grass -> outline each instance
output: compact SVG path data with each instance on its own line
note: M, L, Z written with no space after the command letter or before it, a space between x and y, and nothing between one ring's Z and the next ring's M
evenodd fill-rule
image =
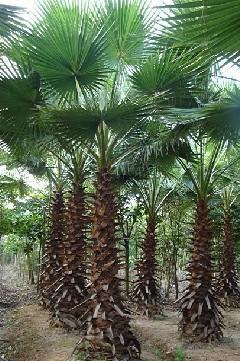
M184 350L180 347L177 347L175 351L175 361L186 361L185 354Z
M76 361L85 361L88 355L87 352L83 351L80 351L77 356ZM96 356L95 358L94 356L94 361L107 361L106 358L101 357L103 356Z
M154 356L161 357L163 356L163 352L159 347L151 346L145 346L145 350L146 350L152 353Z

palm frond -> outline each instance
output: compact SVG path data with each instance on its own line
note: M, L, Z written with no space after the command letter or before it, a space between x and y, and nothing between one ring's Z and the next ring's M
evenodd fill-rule
M150 176L148 180L137 182L137 188L141 196L147 215L154 218L157 216L158 212L161 207L173 190L167 182L160 174L154 172L154 174Z
M103 27L111 30L107 32L108 55L115 67L120 65L118 64L127 65L134 65L146 55L148 44L148 36L151 32L153 28L155 18L154 14L150 12L149 1L137 0L105 0L102 6L99 8L97 16L98 21L103 24Z
M203 113L205 119L202 124L203 130L207 133L214 139L224 139L235 142L239 142L240 130L240 88L235 86L234 90L228 93L228 96L221 102L212 103L203 109Z
M240 42L238 34L240 18L240 9L238 0L230 0L226 1L222 0L215 1L209 0L175 0L173 4L161 6L161 8L167 9L167 23L166 32L175 38L175 44L196 46L205 48L206 52L206 57L216 59L222 58L234 63L238 64L240 56Z
M196 87L196 76L198 64L196 59L191 51L181 52L171 49L161 53L157 53L151 57L140 66L138 70L135 71L131 77L132 84L142 94L158 98L164 103L178 107L191 107L196 106L196 102L192 93L191 93Z
M40 4L38 17L33 25L31 35L25 40L24 47L27 54L32 60L34 69L40 73L42 79L53 89L59 94L61 100L67 99L71 101L77 100L80 92L82 94L100 87L105 81L111 70L106 62L106 35L101 27L94 22L94 17L87 2L82 1L80 5L75 2L70 2L66 0L54 1L56 0L45 0Z
M16 141L20 142L31 133L33 134L35 127L34 117L38 111L38 107L42 102L39 86L35 81L31 75L27 76L22 75L16 65L8 60L1 59L0 82L0 136L7 144L11 144Z
M9 38L15 33L24 31L23 30L23 17L22 17L24 9L20 7L2 4L0 4L0 37Z

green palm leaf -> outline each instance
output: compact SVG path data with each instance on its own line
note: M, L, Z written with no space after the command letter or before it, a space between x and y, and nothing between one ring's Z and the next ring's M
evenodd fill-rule
M7 37L7 38L12 34L23 30L23 21L22 17L23 9L20 7L1 4L0 5L0 37Z
M175 50L167 50L161 54L158 53L151 57L140 66L138 70L134 72L131 78L134 87L141 93L145 95L161 98L163 103L180 107L188 106L189 107L196 106L196 103L191 92L194 88L196 81L196 68L198 64L194 58L194 53L190 52L179 52Z
M215 139L226 139L232 141L239 141L240 133L240 88L235 87L233 91L229 92L228 96L221 102L217 102L210 105L203 109L204 118L203 127L204 131L209 134Z
M138 0L105 0L104 5L100 7L98 17L103 26L110 30L107 35L108 55L114 65L119 65L119 63L126 65L130 65L135 64L146 55L148 43L147 42L148 36L151 32L154 24L155 17L149 10L149 5L148 1Z
M110 70L106 63L106 43L103 29L94 22L94 16L86 3L77 4L64 0L57 1L53 0L46 0L40 5L39 14L40 20L37 20L33 27L32 32L24 45L32 61L34 69L40 73L43 80L53 89L59 93L61 99L67 98L71 101L77 98L80 92L84 93L91 90L98 88L102 85L108 76Z
M239 27L240 17L240 9L238 0L220 0L216 1L208 0L175 0L174 4L161 7L170 10L170 18L168 13L168 17L167 21L168 25L166 31L173 36L178 44L186 45L188 44L202 47L206 50L207 56L212 55L215 59L220 58L225 58L236 63L239 61L240 53Z
M106 124L109 128L118 133L125 133L133 126L150 115L152 111L152 107L145 100L138 103L134 103L129 101L126 101L116 105L111 105L103 110L98 107L76 107L61 109L46 109L42 114L42 118L45 123L46 127L54 133L58 133L62 138L71 141L76 141L86 139L93 139L97 133L100 124L102 123Z

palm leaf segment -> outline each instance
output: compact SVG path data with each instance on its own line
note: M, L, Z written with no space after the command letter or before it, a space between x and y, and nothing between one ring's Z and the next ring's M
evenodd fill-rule
M23 9L19 7L15 6L0 4L0 37L10 38L9 37L10 35L15 32L15 33L21 30L22 30L22 21L21 14Z
M146 40L148 35L152 29L154 17L149 11L148 2L144 2L139 0L106 0L104 6L100 10L99 17L100 23L102 23L104 28L110 29L107 37L108 51L108 57L111 61L114 67L118 69L119 65L130 65L135 64L146 55L148 44Z
M215 58L228 58L228 60L233 61L237 64L240 57L240 44L239 35L240 9L238 0L220 0L216 1L208 0L175 0L174 4L163 6L163 8L171 9L171 15L169 20L170 26L166 28L167 33L172 34L178 44L186 44L186 42L191 45L204 47L207 51L208 57L210 53Z

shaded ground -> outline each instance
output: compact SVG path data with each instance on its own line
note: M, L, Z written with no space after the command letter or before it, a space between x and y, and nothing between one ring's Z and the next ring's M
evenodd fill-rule
M3 359L6 361L8 361L7 354L13 350L12 345L8 338L6 334L6 330L8 326L8 320L7 322L8 315L12 313L14 309L18 307L34 303L37 298L35 288L34 288L19 280L17 276L13 266L0 267L0 361ZM18 361L15 358L14 361Z
M16 310L10 315L8 325L6 332L6 336L13 348L13 351L8 354L8 361L69 361L73 359L71 356L76 345L79 340L79 336L68 333L61 328L53 328L49 327L49 314L37 305L27 305Z
M35 289L28 286L24 283L18 283L12 277L9 285L9 278L2 277L1 271L0 274L0 361L77 361L73 356L73 351L81 336L73 333L69 333L61 328L49 327L49 313L36 304L37 299ZM218 345L190 345L181 341L177 329L178 318L176 312L171 311L167 311L165 316L160 319L151 321L143 318L139 318L132 322L133 326L141 341L142 341L143 349L142 361L182 361L182 359L176 359L175 354L176 348L184 349L187 361L240 361L240 314L239 310L231 311L225 313L225 326L224 339L222 343ZM9 276L8 272L4 273Z
M185 350L186 360L191 361L240 361L240 314L239 310L225 312L225 325L224 338L222 343L218 345L199 344L195 345L188 344L180 339L177 329L178 317L176 312L168 312L167 316L160 320L151 321L144 319L138 319L135 323L135 327L138 333L145 342L150 347L164 351L170 354L177 348L182 348Z
M231 311L226 314L226 324L225 337L222 344L218 345L188 345L180 341L177 329L177 314L169 311L167 316L161 320L150 321L145 319L139 319L134 322L134 327L142 340L144 350L142 359L145 361L175 361L175 351L177 347L184 348L187 361L240 361L240 315L239 311ZM37 304L33 305L25 305L11 312L8 318L5 330L5 335L13 349L8 354L7 361L75 361L72 353L79 340L79 336L73 333L69 333L60 328L53 328L49 327L49 316L47 311L43 310Z
M7 353L7 360L12 361L74 361L73 351L78 343L81 336L73 333L69 333L61 328L49 327L49 316L48 312L44 310L36 304L23 306L11 312L8 316L5 331L5 338L8 339L11 348ZM165 358L160 358L151 350L144 350L142 359L145 361L150 361L165 360Z

